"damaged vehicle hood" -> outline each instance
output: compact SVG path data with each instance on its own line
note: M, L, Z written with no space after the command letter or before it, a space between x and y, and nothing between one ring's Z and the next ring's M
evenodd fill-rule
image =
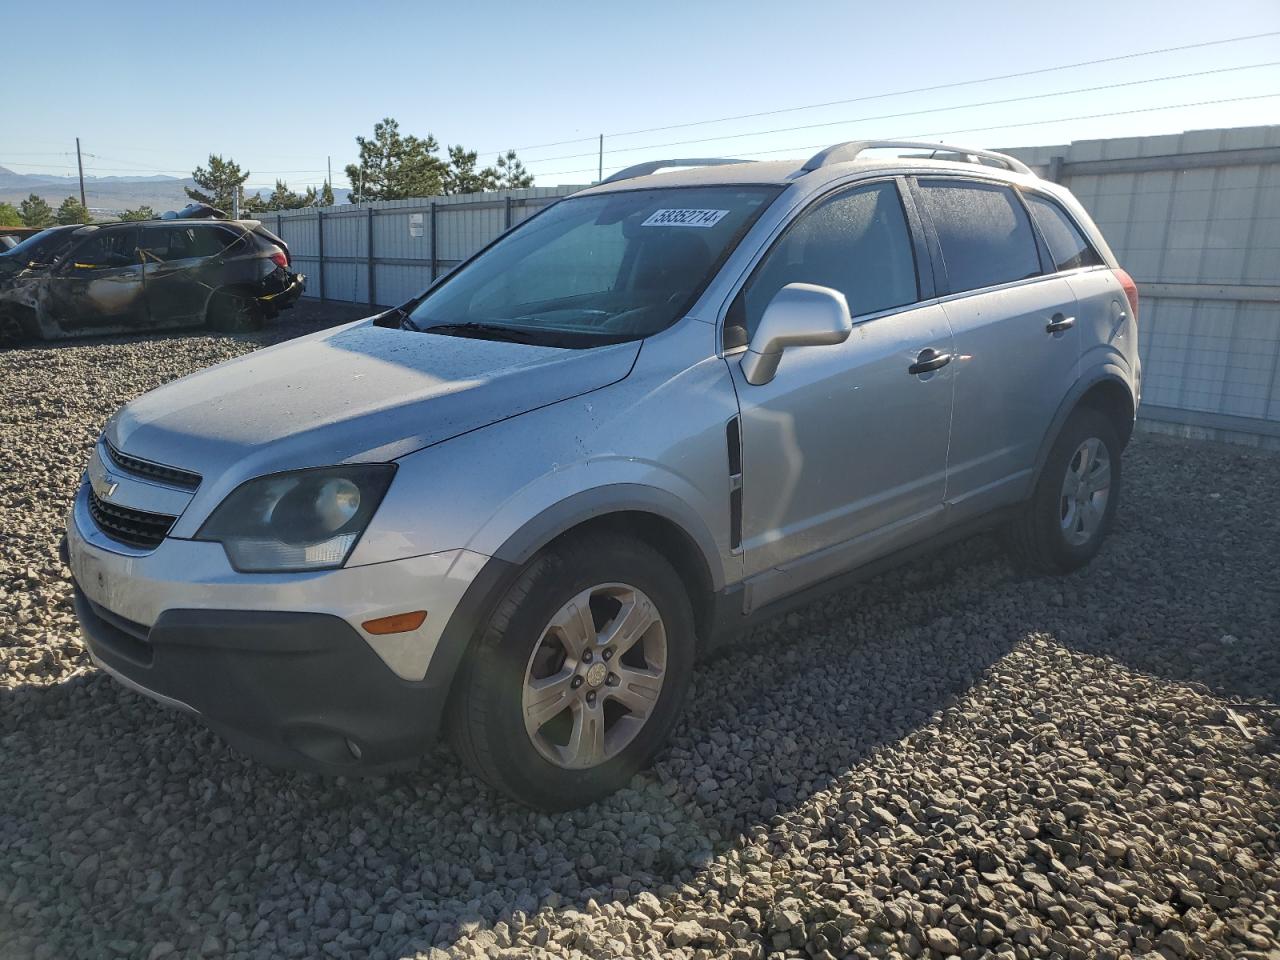
M366 461L388 461L455 436L613 383L627 376L641 347L638 341L577 350L385 329L364 320L247 354L170 383L130 402L107 423L106 439L128 455L200 473L205 479L200 495L230 488L247 478L289 469Z

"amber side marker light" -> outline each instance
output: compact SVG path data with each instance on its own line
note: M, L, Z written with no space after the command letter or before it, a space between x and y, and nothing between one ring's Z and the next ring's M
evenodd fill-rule
M420 627L428 615L427 611L415 611L388 616L367 621L362 624L363 629L369 633L377 635L382 635L413 631Z

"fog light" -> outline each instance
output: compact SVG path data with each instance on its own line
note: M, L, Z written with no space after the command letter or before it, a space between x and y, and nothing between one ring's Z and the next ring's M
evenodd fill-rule
M427 617L427 611L413 611L365 621L362 625L363 629L369 633L376 635L382 635L413 631L419 628Z

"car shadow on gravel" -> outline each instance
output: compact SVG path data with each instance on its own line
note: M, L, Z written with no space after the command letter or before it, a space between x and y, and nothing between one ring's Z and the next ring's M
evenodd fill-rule
M0 782L0 859L31 901L20 920L41 920L57 944L107 943L139 925L119 918L120 905L135 903L155 937L192 950L211 929L252 942L267 936L287 955L312 955L317 944L357 936L344 947L407 956L504 922L514 929L541 908L582 910L647 891L668 897L724 851L802 805L841 774L945 711L1019 638L997 632L972 634L962 622L968 593L1008 577L991 542L980 538L767 624L699 669L685 718L658 763L619 794L582 810L552 816L533 813L486 790L442 748L418 772L388 778L339 780L269 770L241 757L200 724L124 689L91 667L63 683L0 689L0 749L5 757ZM386 929L351 928L357 915Z
M492 795L442 749L418 773L366 780L336 780L273 772L241 757L198 723L134 695L89 666L63 682L0 687L0 917L0 954L136 957L187 955L404 957L461 943L502 948L536 915L555 917L557 949L604 949L581 925L613 902L648 924L650 893L665 901L728 903L737 884L725 865L738 857L772 876L774 901L841 882L836 857L884 871L878 885L909 893L914 875L875 867L875 858L951 792L1014 796L1012 815L1047 817L1041 772L987 768L992 743L1026 742L1031 756L1075 758L1073 709L1090 722L1100 673L1120 677L1120 716L1180 724L1175 743L1230 739L1222 763L1235 762L1242 737L1206 708L1181 710L1177 697L1187 685L1232 701L1274 704L1280 673L1275 647L1278 522L1255 513L1278 472L1274 464L1239 467L1228 481L1207 470L1177 471L1179 483L1151 481L1183 445L1143 439L1125 459L1142 482L1102 554L1088 569L1063 578L1027 579L1010 570L993 538L979 537L766 623L698 669L684 718L655 765L619 794L584 809L549 817ZM962 834L943 850L963 870L972 853L963 820L945 813L943 822ZM1243 803L1241 824L1274 822L1278 804ZM1013 721L990 719L1018 696L1026 701ZM1261 742L1270 720L1246 716ZM940 869L921 847L925 873ZM1044 733L1058 697L1055 733ZM763 848L771 861L745 859Z

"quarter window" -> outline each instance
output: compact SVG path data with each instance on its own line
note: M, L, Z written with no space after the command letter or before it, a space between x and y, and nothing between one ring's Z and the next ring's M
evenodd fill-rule
M924 207L935 226L951 292L962 292L1033 277L1042 273L1034 234L1025 211L1010 189L998 185L944 180L921 180L919 184Z
M729 336L728 341L749 339L769 302L787 284L801 282L829 287L844 293L853 316L866 315L912 303L918 299L917 277L911 238L896 186L890 183L878 183L846 192L822 201L799 217L757 268L732 310L728 326L746 327L746 338Z
M1078 228L1058 205L1046 198L1034 195L1025 195L1027 204L1051 254L1056 270L1065 271L1086 267L1102 265L1102 259Z

